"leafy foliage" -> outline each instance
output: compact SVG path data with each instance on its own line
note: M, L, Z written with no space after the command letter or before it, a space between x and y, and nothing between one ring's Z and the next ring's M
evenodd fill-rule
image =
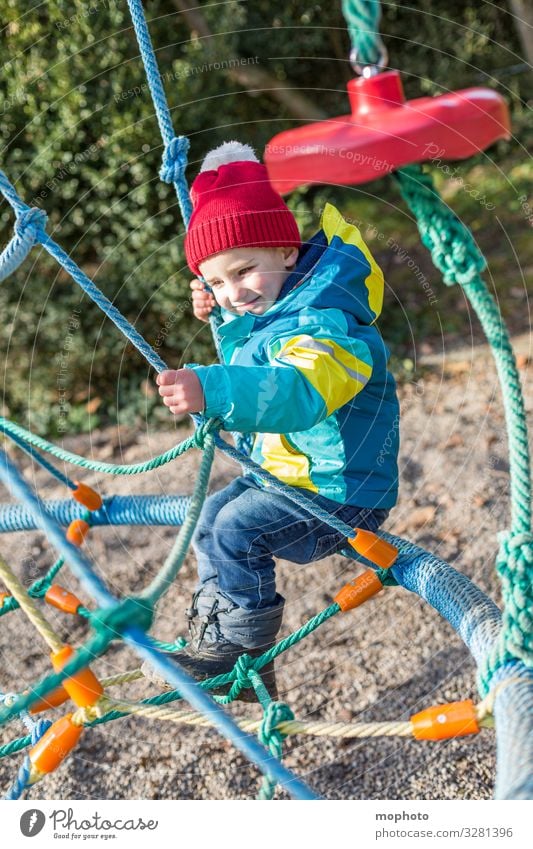
M185 361L211 361L214 356L208 328L191 321L187 268L182 247L184 231L174 191L158 179L162 150L157 123L125 1L117 0L72 1L43 4L37 1L4 0L1 54L8 57L1 74L0 132L1 164L27 202L47 210L51 234L173 367ZM243 61L302 91L328 114L339 114L346 110L345 83L351 76L348 39L339 4L246 2L203 3L200 10L213 36L201 38L171 0L154 0L147 5L147 15L177 133L190 136L192 146L188 176L191 181L205 152L231 136L250 143L260 152L273 134L294 125L294 120L267 89L250 91L227 73L228 63ZM145 364L112 324L81 293L44 250L36 247L21 269L0 287L0 308L4 319L0 342L6 361L3 380L6 410L38 430L52 432L90 427L100 420L134 420L150 413L156 403ZM403 69L409 97L480 83L494 85L510 97L519 131L523 125L522 76L490 79L491 70L516 64L520 51L510 17L493 4L451 1L446 5L425 1L415 9L402 4L384 4L383 30L393 65ZM290 202L305 236L316 230L317 212L328 198L343 206L343 190L318 187L293 193ZM14 216L5 202L0 208L1 243L9 240ZM348 207L357 197L365 207L365 194L345 195ZM369 217L384 216L369 200ZM380 182L378 188L385 198L393 189Z

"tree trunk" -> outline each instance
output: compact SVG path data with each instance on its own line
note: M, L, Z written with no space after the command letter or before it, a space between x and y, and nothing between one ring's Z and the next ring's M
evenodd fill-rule
M304 95L291 88L289 83L283 83L267 71L249 64L239 64L239 57L234 57L235 66L225 69L228 77L242 85L252 97L262 93L270 96L286 107L292 117L308 121L325 119L327 115ZM190 28L196 32L200 38L205 40L202 45L208 54L212 54L210 40L214 37L205 19L194 0L174 0L174 4L182 13Z
M519 37L525 59L531 67L533 64L533 4L532 0L509 0L509 4L512 12L514 24Z

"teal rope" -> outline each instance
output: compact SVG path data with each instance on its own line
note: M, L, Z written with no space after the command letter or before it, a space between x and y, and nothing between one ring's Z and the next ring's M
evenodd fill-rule
M13 433L5 433L16 445L60 482L72 490L76 490L76 484L65 475L57 469L36 451L34 447L23 438Z
M279 760L282 760L283 748L283 741L286 736L275 727L283 722L295 720L294 714L288 705L282 702L275 702L271 700L265 709L264 714L258 735L260 742L271 751L272 755ZM265 775L263 779L257 798L260 800L271 800L273 796L276 784L270 775Z
M533 533L516 534L505 530L498 534L500 545L496 561L496 569L501 581L504 605L500 635L491 650L484 658L478 670L478 686L481 693L487 693L491 688L491 682L496 670L518 659L522 660L526 667L533 667L533 606L532 602L533 548Z
M0 759L17 753L31 744L32 740L31 734L21 738L18 738L0 747Z
M0 430L12 437L16 437L49 453L56 458L95 472L116 475L136 475L159 468L180 456L191 448L201 447L205 433L215 428L214 421L210 420L199 425L195 433L164 453L144 462L124 465L94 461L63 449L24 428L19 425L0 416Z
M381 16L381 5L379 0L342 0L342 9L352 46L352 56L360 65L376 65L384 52L383 43L379 34L379 28Z
M196 527L201 510L206 497L210 473L214 457L215 443L212 434L206 432L204 442L204 450L202 455L201 464L191 501L185 520L179 531L173 547L162 568L152 583L140 593L139 597L154 605L171 586L182 565L188 550L192 536Z
M33 598L43 598L52 584L55 577L64 564L64 558L60 557L43 577L35 581L28 589L28 594ZM12 596L4 600L4 602L0 610L0 617L13 610L18 609L20 606L17 600Z
M442 273L447 284L460 283L479 318L488 340L495 360L502 389L505 413L509 435L509 448L511 484L512 532L522 533L531 531L531 490L529 449L525 409L520 380L510 339L497 305L479 274L485 267L485 261L474 241L472 234L443 202L433 184L433 179L418 166L411 166L396 173L402 195L416 216L423 243L430 250L434 263Z
M509 335L496 302L479 274L485 267L485 261L469 231L443 202L434 186L432 178L418 166L410 166L395 173L402 195L415 215L423 243L430 251L435 265L442 272L447 285L459 283L463 288L484 329L494 358L501 387L507 428L510 465L511 529L499 535L500 547L496 562L496 567L502 583L504 611L500 638L480 667L479 678L482 689L488 689L491 678L497 668L517 658L529 666L533 665L533 586L530 579L533 562L533 537L531 533L531 474L526 413L519 375Z

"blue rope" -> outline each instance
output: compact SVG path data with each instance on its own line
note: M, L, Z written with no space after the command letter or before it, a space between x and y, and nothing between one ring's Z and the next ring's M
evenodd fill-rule
M149 661L182 695L194 708L201 712L242 752L259 767L264 774L273 775L297 799L317 799L316 795L287 769L280 764L273 766L270 754L251 736L245 733L181 667L172 663L155 648L151 640L138 626L126 626L122 632L124 638L142 658ZM60 527L46 512L43 505L10 461L0 454L0 478L12 494L25 502L39 528L43 529L54 546L70 565L85 590L93 596L104 611L111 611L119 607L121 602L112 595L94 572L90 564L81 551L67 541ZM68 665L63 672L68 676Z
M71 276L82 289L127 338L155 370L159 373L167 368L166 364L151 346L146 342L142 336L90 279L65 252L61 247L45 234L41 239L43 246Z
M128 339L155 370L159 373L167 368L163 360L121 313L54 240L49 237L41 227L33 224L35 240L41 243L44 247L71 276L74 280ZM21 200L12 185L4 174L0 171L0 190L15 209L24 211L29 209Z
M95 574L89 561L81 551L67 540L62 530L46 511L43 503L35 494L8 458L0 453L0 479L12 495L25 503L33 518L37 527L44 531L58 552L69 564L87 592L91 594L97 601L99 606L107 608L114 605L115 600L99 577Z
M436 610L455 629L466 645L478 665L489 651L499 635L501 627L501 613L493 601L489 598L465 575L457 571L447 563L431 553L409 541L387 533L382 533L381 536L398 548L398 558L390 569L398 583L406 589L417 594Z
M0 256L0 282L4 280L18 268L26 258L32 248L39 240L39 232L45 228L47 221L47 216L45 212L37 208L27 208L17 216L14 228L14 235ZM0 182L4 176L0 171Z
M192 207L185 175L185 171L187 164L187 155L190 143L187 137L182 136L176 137L156 58L143 9L140 0L128 0L128 5L139 46L164 146L163 160L159 178L174 185L186 229L192 213Z
M0 429L20 448L59 481L72 490L77 488L76 484L69 478L53 466L48 460L41 456L37 450L30 444L26 442L23 438L13 433L7 433L0 425Z
M114 495L103 499L103 505L101 509L91 512L91 526L124 525L179 526L185 521L190 502L190 496L184 496ZM37 528L33 513L23 504L15 503L0 506L0 532L8 532L33 530ZM86 508L72 499L43 501L46 511L50 515L62 526L67 526L75 519L82 518Z
M23 793L29 789L28 782L30 777L31 763L29 756L26 755L19 769L16 779L3 798L5 800L15 800L20 799ZM31 738L30 744L33 748L52 724L50 720L40 719L35 721L26 711L21 711L20 717L30 732ZM8 698L17 695L9 693L7 694L0 694L0 703L5 702Z

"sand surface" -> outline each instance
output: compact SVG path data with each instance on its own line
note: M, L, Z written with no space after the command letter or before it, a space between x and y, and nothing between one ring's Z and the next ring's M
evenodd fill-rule
M502 407L494 365L486 347L429 357L418 364L414 381L402 387L401 498L384 527L434 551L464 573L499 604L500 594L494 564L497 531L507 526L509 513L508 460ZM335 617L277 662L280 693L300 720L317 718L342 721L405 720L413 713L436 702L476 697L475 667L467 650L447 622L413 594L398 588L389 589L359 610ZM86 731L71 758L32 789L31 799L253 799L260 775L218 732L129 717ZM332 799L486 799L492 796L495 768L495 732L487 730L477 736L439 743L423 743L400 738L351 741L298 737L287 740L285 762L323 796ZM115 593L136 593L157 573L176 536L173 528L117 527L93 530L84 549ZM344 582L354 576L354 565L340 555L303 567L280 561L277 569L279 588L288 601L282 634L289 633L326 606ZM0 619L0 688L3 692L22 689L50 667L46 646L19 610ZM64 440L64 446L85 455L125 464L149 458L180 441L190 430L182 425L174 431L116 428ZM113 478L82 472L83 479L107 493L191 493L200 457L195 451L155 472L138 477ZM53 552L41 533L4 534L0 551L26 584L42 574L54 560ZM185 633L184 614L195 579L194 557L189 555L177 580L160 604L152 634L165 641ZM132 649L115 646L93 669L103 677L140 666ZM18 453L12 453L43 497L66 498L65 490ZM88 632L86 623L46 607L47 616L64 639L79 644ZM529 339L521 337L516 340L528 411L532 405ZM215 491L239 473L237 465L218 454L209 487ZM155 687L145 680L113 688L112 696L134 699L156 694ZM1 787L7 790L23 758L20 754L0 760ZM1 743L27 733L17 720L1 730ZM60 581L91 606L91 602L65 568ZM233 716L260 716L257 705L231 705Z

